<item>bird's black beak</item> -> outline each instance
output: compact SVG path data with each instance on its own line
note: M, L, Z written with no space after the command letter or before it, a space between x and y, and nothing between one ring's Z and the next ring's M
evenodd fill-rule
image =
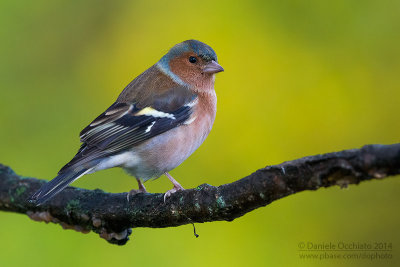
M213 60L210 62L204 67L203 72L206 73L212 74L224 71L223 67L219 65L216 61Z

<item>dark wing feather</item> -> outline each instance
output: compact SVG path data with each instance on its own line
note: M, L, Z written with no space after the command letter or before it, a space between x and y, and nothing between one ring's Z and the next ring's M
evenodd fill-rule
M60 170L60 174L69 168L78 164L84 165L88 162L92 162L97 159L120 153L133 147L138 144L155 136L165 132L182 124L189 119L192 112L192 106L188 103L193 103L196 99L197 95L192 95L183 99L179 99L180 105L174 104L175 110L166 112L161 110L159 102L157 103L158 109L150 107L139 108L137 104L123 103L115 103L97 118L81 132L81 139L82 145L75 157L66 165ZM166 100L176 102L176 98L169 96Z

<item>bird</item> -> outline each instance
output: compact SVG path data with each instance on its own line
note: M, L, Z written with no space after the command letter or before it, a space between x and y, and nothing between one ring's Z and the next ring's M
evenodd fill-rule
M169 173L189 157L203 142L210 132L215 119L217 107L217 99L214 87L216 73L224 71L223 67L218 63L217 56L214 50L206 44L197 40L187 40L173 46L159 61L138 76L125 87L114 103L80 132L81 145L76 155L60 170L55 178L45 184L30 197L29 202L40 205L52 198L73 182L84 175L115 167L121 167L129 174L136 178L138 185L138 190L132 189L127 196L129 202L129 195L148 192L143 183L148 180L158 178L164 174L172 182L173 188L164 193L164 201L175 192L184 189Z

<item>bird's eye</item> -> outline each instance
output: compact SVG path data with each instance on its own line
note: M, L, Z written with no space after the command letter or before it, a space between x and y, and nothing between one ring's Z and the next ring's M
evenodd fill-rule
M197 58L192 56L189 57L189 62L192 63L196 63L197 62Z

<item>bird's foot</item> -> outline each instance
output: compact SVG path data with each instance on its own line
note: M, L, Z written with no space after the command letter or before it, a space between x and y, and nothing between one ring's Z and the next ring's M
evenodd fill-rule
M181 191L185 189L180 185L175 185L174 183L174 187L166 192L165 191L164 198L164 203L165 203L167 198L170 197L170 196L178 191Z
M133 189L127 193L127 200L129 203L130 199L130 196L133 196L140 193L148 193L148 192L142 183L140 186L139 184L139 189Z
M174 187L170 190L167 191L164 195L164 203L166 202L166 198L170 196L174 193L181 190L185 190L184 189L168 172L166 172L164 173L173 184Z

